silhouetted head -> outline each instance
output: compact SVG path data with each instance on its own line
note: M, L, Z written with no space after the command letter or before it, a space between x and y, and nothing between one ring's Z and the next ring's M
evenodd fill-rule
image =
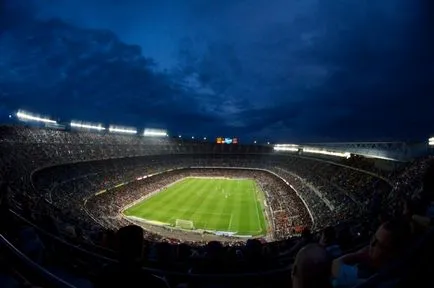
M221 243L217 241L209 241L207 245L207 257L210 258L214 259L217 258L221 258L222 256L223 247Z
M292 269L292 288L320 288L331 287L330 278L331 266L325 249L321 246L317 244L309 244L301 249L297 254Z
M262 253L262 245L260 241L256 239L249 239L246 243L246 247L245 245L247 255L255 257L255 256L259 257Z
M336 236L335 229L332 227L328 227L324 229L321 235L320 244L324 246L327 246L335 242L336 240Z
M178 260L182 260L181 261L188 259L191 253L190 248L187 244L183 243L182 243L177 246L177 254Z
M411 226L407 221L400 219L394 219L396 220L387 221L378 228L371 240L369 253L372 263L375 267L379 268L388 263L392 260L400 256L408 247L411 243Z
M136 225L131 225L120 228L117 233L118 246L120 258L119 260L122 262L126 262L130 264L136 264L141 262L143 256L144 242L144 237L142 228Z
M310 229L306 227L307 228L304 228L301 234L303 240L305 240L310 241L312 238L311 230Z

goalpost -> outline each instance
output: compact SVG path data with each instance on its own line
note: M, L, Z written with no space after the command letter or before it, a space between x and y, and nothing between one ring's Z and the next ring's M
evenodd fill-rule
M195 229L194 226L193 221L180 219L176 219L175 226L177 228L189 230L193 230Z

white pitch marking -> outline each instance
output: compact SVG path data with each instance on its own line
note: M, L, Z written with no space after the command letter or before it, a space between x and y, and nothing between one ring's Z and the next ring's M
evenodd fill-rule
M228 228L228 230L229 232L232 224L233 217L233 213L231 213L231 216Z
M255 205L256 214L258 222L257 222L259 226L258 232L262 231L260 217L258 211L258 203L257 199L256 190L254 190L252 189ZM254 186L253 184L252 186Z

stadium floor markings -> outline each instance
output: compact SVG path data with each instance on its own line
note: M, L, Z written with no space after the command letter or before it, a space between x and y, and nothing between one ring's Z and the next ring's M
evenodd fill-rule
M200 197L198 197L199 202L194 206L194 210L190 211L191 215L188 216L196 220L196 224L199 228L202 226L206 228L210 225L210 226L214 226L209 222L214 219L219 218L217 213L211 211L215 211L214 203L216 202L216 198L215 189L219 183L216 184L212 181L200 181L200 180L196 182L201 182L204 184L201 189Z
M215 229L219 231L223 231L226 229L229 218L230 217L231 207L227 208L227 199L225 195L230 189L229 185L227 185L227 181L223 180L218 180L215 186L213 187L212 192L213 196L212 197L212 202L208 202L207 208L215 214L219 215L215 217L209 217L209 222Z
M186 183L182 183L173 185L173 189L170 198L166 198L164 202L160 203L153 211L153 217L157 217L163 219L168 217L172 218L173 213L170 212L171 209L174 209L174 207L183 207L182 203L185 203L191 196L190 191L195 191L197 184L193 181L187 181ZM183 219L181 216L179 217L173 217L176 219ZM185 213L184 211L180 213Z
M251 220L251 217L249 212L251 204L249 198L245 196L248 196L248 181L244 181L238 182L237 187L238 187L237 192L234 197L234 199L238 204L238 208L233 210L234 215L232 221L231 226L231 230L235 232L235 231L241 234L245 234L248 229L249 224Z
M207 193L203 192L205 193L201 193L200 197L196 197L192 200L192 204L188 210L188 211L182 213L181 219L188 219L195 216L195 215L199 215L201 216L205 206L208 201L213 198L213 193ZM204 191L208 190L209 183L205 183L205 189L201 189ZM202 222L203 217L200 217L200 221ZM187 193L189 192L188 190ZM190 209L193 208L195 209Z
M258 209L260 209L260 207L258 205L258 201L259 201L257 193L257 188L255 184L256 183L252 183L252 191L251 189L253 196L253 200L255 204L255 212L257 219L257 225L259 225L258 229L258 233L262 231L262 224L261 226L262 221L261 221Z
M257 222L256 222L259 226L261 221L260 218L258 211L258 205L257 201L258 202L256 198L256 195L254 195L254 200L253 200L255 204L255 213L257 218ZM261 229L261 227L257 227L259 228L258 231L262 230ZM251 193L255 193L254 191Z
M231 231L233 229L231 229L233 218L233 213L231 213L231 215L228 227L227 231Z
M176 207L182 206L186 202L190 201L190 203L198 203L196 204L191 204L190 209L186 209L176 218L186 220L194 218L196 223L193 224L196 226L200 226L203 221L200 216L201 209L200 207L202 202L206 200L205 198L211 197L210 193L205 194L203 187L199 181L195 181L192 179L195 184L192 190L185 188L182 193L187 196L182 198L182 201L178 201L178 203L176 203ZM191 209L191 207L195 207L195 209Z
M231 183L225 179L199 179L190 178L178 182L164 189L155 195L163 194L159 197L152 197L145 199L143 203L139 203L132 207L137 209L128 210L137 216L150 220L175 223L176 219L191 221L196 229L203 229L210 230L239 232L243 235L249 235L246 233L253 232L256 234L263 232L264 218L259 216L259 202L254 180L242 179L248 181L235 180ZM187 202L191 208L183 208ZM259 230L253 231L252 229L258 228L259 225ZM142 217L146 215L151 217Z

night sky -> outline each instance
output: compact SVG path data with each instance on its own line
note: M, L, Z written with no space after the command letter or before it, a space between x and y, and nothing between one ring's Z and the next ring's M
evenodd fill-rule
M131 0L67 0L35 1L0 0L0 122L7 122L9 114L21 108L51 116L61 121L80 120L139 127L167 128L172 135L194 135L198 137L237 136L243 141L303 142L405 140L424 140L434 133L434 1L426 0Z

